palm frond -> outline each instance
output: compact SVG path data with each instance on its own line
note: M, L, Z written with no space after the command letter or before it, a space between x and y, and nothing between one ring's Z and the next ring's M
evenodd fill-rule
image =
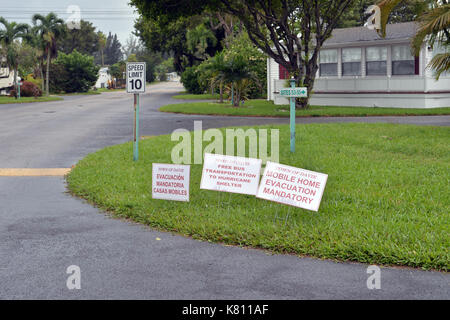
M428 67L432 69L436 72L436 80L438 80L442 74L442 73L450 71L450 52L445 52L447 53L441 53L434 56L434 57L429 64Z
M450 40L449 36L450 20L450 4L437 7L423 14L418 18L419 28L415 36L412 41L413 48L416 55L420 52L420 49L424 41L428 38L431 46L433 46L435 42L444 43L448 43Z
M384 0L380 2L376 5L381 9L381 29L377 30L380 35L383 39L386 35L386 26L388 22L389 18L389 16L392 11L400 2L405 1L403 0Z

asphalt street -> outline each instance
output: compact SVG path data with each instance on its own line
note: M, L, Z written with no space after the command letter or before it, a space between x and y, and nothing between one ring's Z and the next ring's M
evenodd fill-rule
M63 177L0 177L0 299L446 299L450 298L450 278L448 274L404 268L381 267L381 290L367 289L367 265L355 263L343 263L285 255L274 255L264 251L213 244L154 230L128 221L114 219L83 201L68 194ZM0 105L0 168L69 168L88 154L107 146L130 141L133 135L132 96L120 91L92 96L71 96L62 101L44 103L13 105ZM170 99L173 94L183 89L175 82L150 86L141 99L141 135L167 134L178 128L193 129L193 120L202 120L204 129L216 127L278 123L288 123L289 119L202 116L190 116L157 112L159 106L182 101ZM380 122L450 126L450 116L426 116L420 117L320 118L298 118L296 123L325 122ZM75 264L81 268L81 290L68 290L66 268Z

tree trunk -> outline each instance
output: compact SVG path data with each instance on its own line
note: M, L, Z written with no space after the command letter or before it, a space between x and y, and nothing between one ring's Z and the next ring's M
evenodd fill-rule
M309 107L309 102L313 88L314 88L315 76L316 71L317 73L317 69L316 67L312 67L312 75L306 74L304 81L297 81L297 86L306 87L307 89L307 98L297 98L296 101L296 109L308 109Z
M49 96L49 75L50 59L50 54L48 51L47 58L46 75L46 96Z
M239 107L240 105L240 90L238 89L236 89L234 100L234 107Z
M220 91L220 103L223 103L223 83L221 80L219 85Z
M104 67L104 53L102 49L101 51L101 55L102 67Z
M18 67L14 68L14 89L16 93L15 96L16 100L18 97L18 90L17 79Z
M45 85L44 76L43 69L43 65L41 64L39 68L40 72L41 80L42 92L46 91L45 90Z

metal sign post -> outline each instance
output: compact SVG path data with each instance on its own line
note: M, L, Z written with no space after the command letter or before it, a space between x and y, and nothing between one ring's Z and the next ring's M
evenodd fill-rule
M130 62L126 64L126 71L127 93L134 93L134 128L133 151L133 160L138 162L139 154L139 121L140 93L145 93L146 85L146 62Z
M295 97L290 97L290 149L291 153L295 153L295 135L296 137L295 130L295 118L296 114L295 105ZM295 79L292 78L290 81L291 87L294 88L295 86Z
M280 95L286 97L290 97L290 149L291 153L295 153L295 136L296 138L295 129L295 119L296 115L295 104L295 98L302 98L307 97L307 88L301 87L295 87L296 81L293 77L290 81L291 88L284 88L280 90Z
M139 155L139 98L140 98L138 93L134 94L134 135L133 156L133 160L137 162Z
M22 98L21 97L21 87L23 83L19 81L17 84L18 90L18 99Z

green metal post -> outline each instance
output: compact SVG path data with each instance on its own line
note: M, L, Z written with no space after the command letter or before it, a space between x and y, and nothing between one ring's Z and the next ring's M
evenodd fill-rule
M139 94L134 94L134 109L135 113L134 122L134 146L133 159L134 161L138 161L139 153Z
M234 106L234 83L232 83L231 92L231 98L232 106Z
M295 97L290 97L290 149L291 153L295 153L295 135L296 137L295 130L295 115L296 117L295 108ZM290 81L291 87L294 88L296 84L295 78L291 78Z

